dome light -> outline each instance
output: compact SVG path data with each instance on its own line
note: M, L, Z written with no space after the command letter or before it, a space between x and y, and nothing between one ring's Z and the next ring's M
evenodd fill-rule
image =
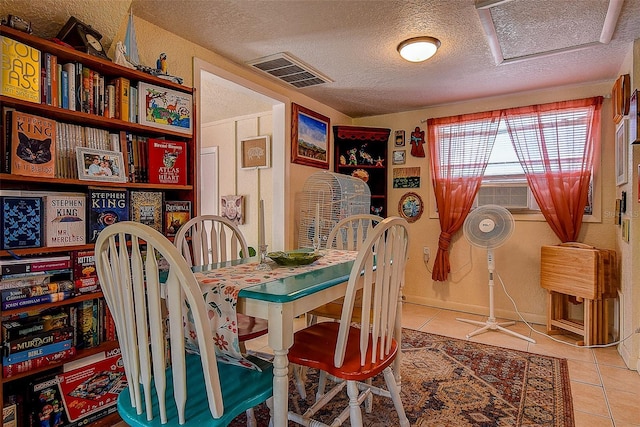
M438 39L427 36L422 36L420 37L410 38L400 43L397 48L400 55L406 60L412 62L421 62L427 60L435 54L441 43Z

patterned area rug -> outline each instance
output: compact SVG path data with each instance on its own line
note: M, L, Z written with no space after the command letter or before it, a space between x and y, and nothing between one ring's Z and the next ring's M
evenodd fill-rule
M574 421L568 369L566 360L460 340L427 333L403 329L402 389L401 393L405 411L412 426L453 426L457 427L474 426L482 427L497 426L533 426L574 427ZM369 414L363 412L365 426L398 426L398 419L391 400L375 396L373 411ZM292 380L290 386L290 409L302 413L312 402L317 386L317 372L310 370L308 374L306 401L300 399ZM317 418L328 424L347 405L346 390L320 412L316 414ZM268 426L268 409L263 404L255 410L258 426ZM246 418L243 414L232 422L231 427L246 426Z

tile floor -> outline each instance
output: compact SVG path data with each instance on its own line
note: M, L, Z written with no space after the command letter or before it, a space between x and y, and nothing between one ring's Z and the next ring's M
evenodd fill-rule
M640 374L626 368L615 347L591 349L580 348L561 343L555 342L544 334L533 333L524 323L520 322L508 328L520 334L531 337L536 341L536 345L503 332L491 331L474 336L471 340L493 345L568 359L576 427L623 427L640 426ZM457 317L485 322L486 317L406 303L403 309L403 327L463 339L478 327L456 320ZM246 343L248 349L268 352L266 336ZM553 337L574 344L575 337L555 336ZM545 330L544 325L534 325L534 329L541 332ZM305 324L300 318L300 328Z

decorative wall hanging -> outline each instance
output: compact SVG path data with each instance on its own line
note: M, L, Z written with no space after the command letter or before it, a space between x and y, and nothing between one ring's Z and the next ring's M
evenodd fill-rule
M255 137L241 140L241 166L243 169L256 168L270 168L270 136L257 136Z
M421 198L418 194L413 192L410 192L403 195L400 200L398 207L398 211L401 217L405 218L409 222L414 222L420 218L423 212L423 202Z
M394 145L397 147L404 147L405 145L405 131L403 130L396 130L395 133L395 140Z
M291 161L294 163L326 169L329 169L329 137L330 119L327 117L292 102L292 146Z
M628 126L629 124L629 142L632 144L640 144L640 112L639 103L640 103L638 91L636 88L630 98L629 119Z
M626 219L622 220L621 228L621 232L623 241L628 243L629 242L630 234L630 221L629 219Z
M411 138L410 142L412 147L411 150L411 155L415 157L425 157L425 152L423 146L425 142L425 132L418 127L411 133Z
M624 185L627 181L628 151L629 149L627 141L627 124L628 120L627 118L623 118L618 125L616 129L615 142L615 161L616 185Z
M230 195L226 196L221 196L221 216L222 216L232 221L236 224L245 224L244 207L244 196L240 195Z
M393 153L393 164L405 164L406 160L406 150L394 150Z
M627 115L629 113L630 99L630 74L626 74L620 76L616 81L612 89L613 120L616 124L620 122L623 116Z
M392 174L393 172L393 188L420 188L420 167L410 167L408 168L394 168Z

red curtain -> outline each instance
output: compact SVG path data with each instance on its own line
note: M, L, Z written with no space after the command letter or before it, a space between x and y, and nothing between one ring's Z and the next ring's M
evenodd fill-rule
M432 180L441 230L432 276L433 281L446 281L450 272L449 249L452 237L461 227L472 206L475 197L480 187L495 139L500 121L501 111L479 113L432 119L428 119L428 147L430 156Z
M504 111L508 132L533 194L547 222L562 242L577 241L581 226L585 207L587 203L593 165L597 163L600 150L600 133L602 97L560 102L508 109Z

